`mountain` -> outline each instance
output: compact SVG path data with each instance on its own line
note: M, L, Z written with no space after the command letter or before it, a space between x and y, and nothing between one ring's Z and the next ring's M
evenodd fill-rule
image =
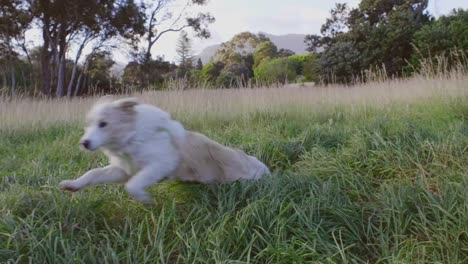
M303 54L307 53L306 46L304 42L305 34L297 34L275 35L264 33L263 34L267 37L280 49L287 49L291 50L297 54ZM210 61L213 56L215 55L216 51L220 48L221 44L217 44L215 45L209 46L203 50L200 54L195 57L197 58L201 58L203 65Z

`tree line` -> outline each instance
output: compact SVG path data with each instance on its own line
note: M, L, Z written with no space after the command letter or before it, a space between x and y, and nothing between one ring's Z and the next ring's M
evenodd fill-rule
M305 39L309 52L320 52L318 63L319 75L322 81L326 82L351 83L357 80L365 80L374 70L382 70L387 77L399 77L411 75L421 67L424 62L440 63L436 58L445 57L450 61L445 66L450 67L461 61L466 62L465 58L454 59L454 57L464 56L468 50L468 10L454 10L448 15L435 18L427 10L429 0L362 0L357 8L351 8L346 4L336 4L335 8L330 12L330 16L322 26L320 35L308 35Z
M1 76L3 87L7 87L11 95L21 92L28 94L60 97L78 95L90 93L92 89L106 92L118 84L110 74L110 68L114 63L110 52L115 49L129 50L131 56L142 72L142 82L146 83L152 73L150 65L158 64L158 59L154 60L151 55L152 49L164 35L190 28L199 38L209 38L208 25L214 22L214 17L207 13L194 13L195 8L206 4L207 0L186 0L182 6L181 1L167 0L95 0L0 0L0 54ZM36 47L27 42L27 32L35 29L39 32L42 44ZM88 51L86 58L82 58L84 51Z
M206 0L190 0L178 8L173 5L173 0L144 0L137 2L133 0L0 0L0 78L4 93L14 95L18 93L49 96L75 96L99 93L111 93L149 89L163 89L172 81L176 81L183 89L193 87L218 88L247 87L298 82L349 83L364 81L377 69L389 77L408 77L429 62L436 67L443 62L437 58L445 56L444 66L449 68L456 64L468 49L468 10L454 10L448 15L435 18L428 11L428 0L362 0L357 7L351 8L346 4L336 4L321 29L320 34L309 35L304 39L309 54L295 54L291 50L280 49L264 35L247 32L242 32L223 44L212 59L205 65L193 56L192 40L187 31L199 38L210 38L208 27L215 20L209 13L194 13L195 7L206 5ZM176 48L179 59L177 63L168 62L162 57L153 58L151 52L162 36L175 32L181 32ZM121 76L115 76L110 72L113 65L112 53L114 49L128 50L132 59L125 67ZM26 40L26 31L38 28L42 39L41 46L32 46Z

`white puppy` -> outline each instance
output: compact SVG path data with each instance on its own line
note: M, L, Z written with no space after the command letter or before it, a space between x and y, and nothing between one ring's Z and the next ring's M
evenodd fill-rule
M242 151L221 145L198 133L186 131L180 123L171 119L169 114L156 107L141 103L135 98L129 98L113 101L108 97L103 97L90 111L87 118L87 127L85 133L80 142L83 147L91 151L101 149L109 159L109 165L103 168L97 168L89 171L76 180L65 180L59 184L59 188L70 191L77 191L87 186L103 183L125 183L126 190L137 200L146 203L152 203L152 198L144 189L164 179L174 179L207 183L220 183L234 181L242 179L257 179L270 173L267 167L257 159L246 154Z

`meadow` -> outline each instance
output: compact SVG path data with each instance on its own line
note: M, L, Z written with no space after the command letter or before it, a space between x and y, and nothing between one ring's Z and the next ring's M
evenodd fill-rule
M0 263L468 263L468 75L454 75L428 78L421 76L405 80L389 80L348 87L343 86L151 92L136 95L169 111L189 129L199 131L224 144L241 148L265 162L273 172L272 176L258 181L209 186L176 182L163 182L149 189L157 202L155 206L144 206L131 200L121 186L96 186L74 194L58 191L57 184L62 180L79 176L90 168L104 165L106 161L102 154L80 151L78 147L85 113L96 98L48 100L18 99L0 100Z

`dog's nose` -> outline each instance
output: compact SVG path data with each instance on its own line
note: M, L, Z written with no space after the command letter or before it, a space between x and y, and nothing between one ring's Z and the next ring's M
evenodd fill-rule
M89 149L91 144L90 145L90 141L88 140L83 140L81 143L81 144L85 149Z

